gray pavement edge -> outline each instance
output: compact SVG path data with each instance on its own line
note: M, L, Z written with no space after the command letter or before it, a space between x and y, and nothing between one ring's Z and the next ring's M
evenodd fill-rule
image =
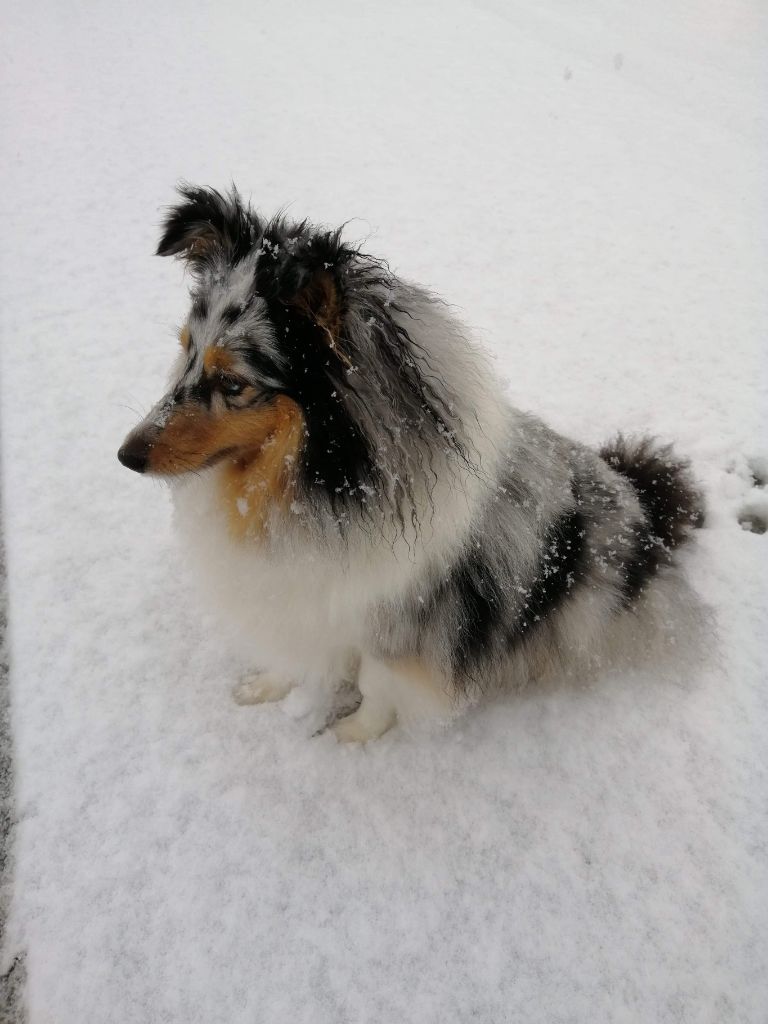
M16 825L13 776L13 747L11 733L9 673L9 652L7 639L8 607L5 554L1 518L0 514L0 951L5 951L7 918L11 900L14 867L13 846ZM25 1024L27 1019L23 1001L26 977L24 954L12 955L10 964L0 976L0 1024Z

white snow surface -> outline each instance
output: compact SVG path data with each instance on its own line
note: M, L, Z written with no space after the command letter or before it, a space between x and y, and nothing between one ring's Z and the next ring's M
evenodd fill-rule
M766 127L768 8L759 0L614 3L609 0L481 0L440 4L298 3L33 3L6 3L2 41L2 461L11 608L12 691L18 807L16 900L4 963L27 951L29 1024L524 1022L763 1022L768 1020L768 693L765 646L767 537L741 529L739 514L768 515L768 491L753 481L768 446ZM710 518L685 560L690 577L717 617L716 651L704 669L624 674L494 701L435 737L392 732L363 750L315 736L301 698L282 708L236 707L229 690L245 664L187 578L164 487L125 471L114 456L125 432L159 396L187 301L181 268L151 255L177 179L225 187L233 180L259 207L341 224L399 271L446 296L497 355L513 400L575 438L596 444L618 429L653 432L688 453L706 490Z

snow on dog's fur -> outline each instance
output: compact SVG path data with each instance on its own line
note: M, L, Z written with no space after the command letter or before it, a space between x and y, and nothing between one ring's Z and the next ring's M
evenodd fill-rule
M702 519L701 502L685 464L667 448L620 438L599 453L572 442L509 405L486 358L443 302L342 241L341 233L279 218L266 222L232 194L186 186L167 219L158 254L182 256L193 273L192 303L169 393L128 437L118 455L129 468L168 477L189 556L199 562L212 597L257 646L267 672L241 685L236 695L243 703L279 699L298 681L356 679L363 703L334 727L341 740L365 740L379 735L397 720L448 713L486 692L558 673L583 673L644 648L664 631L673 607L689 600L672 552Z

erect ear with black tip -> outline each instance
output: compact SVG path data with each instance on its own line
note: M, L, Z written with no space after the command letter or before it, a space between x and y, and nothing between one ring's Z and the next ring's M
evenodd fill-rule
M196 267L220 257L234 264L244 258L251 249L259 228L255 215L244 205L235 189L227 196L209 188L199 188L184 184L178 190L184 201L171 208L163 226L163 233L157 249L157 256L179 255Z

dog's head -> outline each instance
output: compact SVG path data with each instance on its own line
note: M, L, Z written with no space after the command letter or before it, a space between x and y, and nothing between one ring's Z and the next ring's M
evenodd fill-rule
M319 362L333 376L342 374L348 361L338 344L341 319L340 273L352 253L341 246L337 233L311 231L306 224L290 225L280 219L264 225L234 193L225 197L211 189L182 188L183 202L172 209L166 221L157 254L181 256L193 272L192 306L179 338L181 348L168 391L142 423L129 434L117 455L122 463L135 471L173 476L207 467L225 459L248 460L269 445L296 458L306 438L306 397L310 375L317 405L326 405L332 389L321 387L326 373L316 374Z
M354 502L364 509L374 491L400 513L415 473L431 471L432 451L462 448L450 423L449 401L440 391L423 346L413 342L407 329L418 317L397 302L430 302L429 297L397 282L383 264L342 243L339 231L320 230L305 222L294 224L281 217L265 223L237 194L184 186L181 201L167 216L157 254L182 258L192 273L191 308L180 334L181 347L166 394L126 439L117 455L123 464L136 471L171 478L224 463L229 476L248 471L269 498L289 497L299 485L316 507L329 505L338 524Z

